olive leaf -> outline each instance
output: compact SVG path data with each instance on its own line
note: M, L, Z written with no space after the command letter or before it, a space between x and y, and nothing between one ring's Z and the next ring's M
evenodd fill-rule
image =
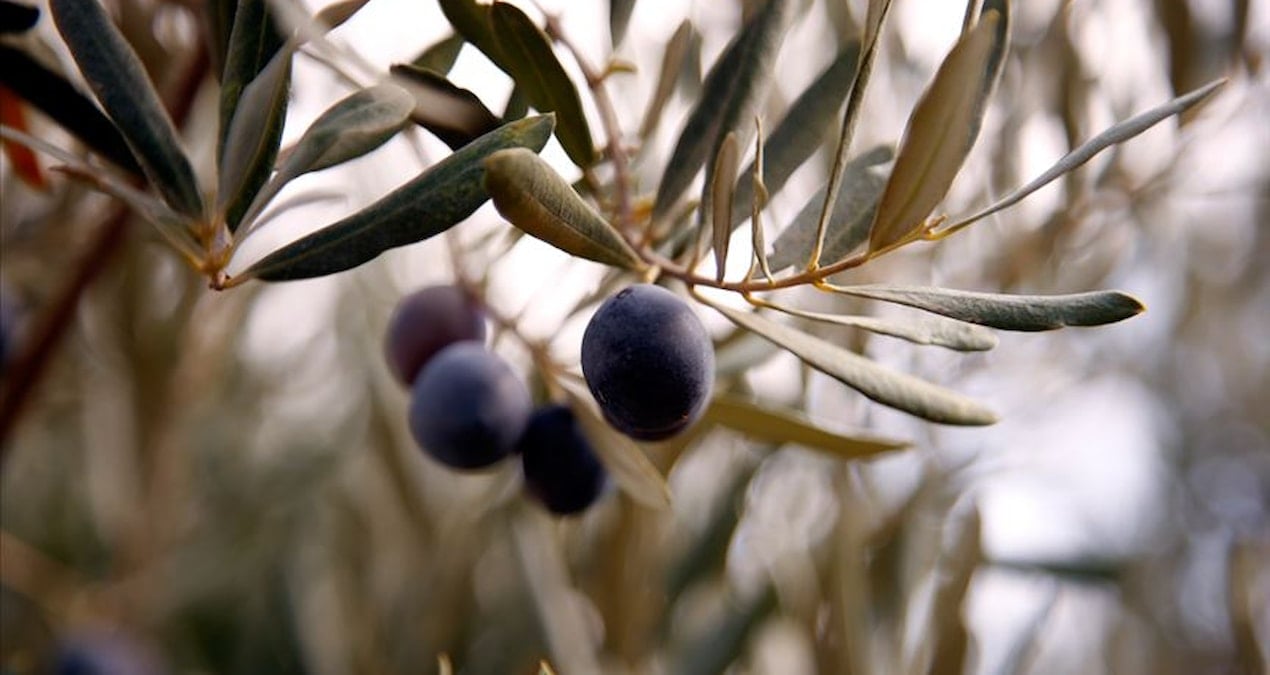
M735 132L729 132L716 157L712 183L710 187L712 198L713 243L716 261L716 280L722 282L725 272L732 223L733 193L739 166L739 156L737 138Z
M258 77L285 43L285 39L265 0L238 0L236 8L232 14L232 22L225 53L223 71L220 75L221 83L219 106L220 133L217 148L217 158L224 158L230 128L244 91L249 84Z
M113 123L94 104L60 74L51 70L24 52L4 44L0 44L0 61L6 65L0 69L0 83L64 128L94 152L122 169L139 177L145 175L125 141Z
M7 0L0 0L0 34L18 34L28 31L38 23L40 12L39 8Z
M868 240L868 234L878 200L885 185L885 179L870 168L891 160L892 152L890 146L878 146L847 163L841 178L842 184L833 207L820 258L830 264L845 258ZM810 259L818 230L828 184L811 196L791 223L774 241L769 263L773 270L780 270Z
M684 19L665 46L658 78L643 119L639 133L641 138L649 138L660 123L665 106L673 93L691 50L692 42L700 42L700 37L690 20Z
M116 27L100 3L80 0L51 0L49 5L56 25L86 81L125 140L149 181L175 210L196 220L203 219L204 207L202 196L189 161L181 147L176 131L138 57Z
M276 281L308 278L340 272L367 262L386 250L420 241L445 231L470 215L489 198L484 187L484 159L498 150L519 147L540 150L550 136L554 118L548 114L505 125L466 146L366 208L319 230L270 254L243 272L240 277Z
M707 75L700 95L679 137L658 187L653 208L654 219L660 219L667 215L709 157L715 157L727 133L736 130L742 119L747 118L750 109L767 88L789 14L789 0L769 0L764 6L730 43ZM712 176L706 176L708 186Z
M439 0L440 7L444 15L459 36L474 46L493 62L501 67L503 56L491 23L491 6L479 3L475 0Z
M1167 118L1181 113L1207 99L1227 82L1224 78L1207 84L1172 100L1112 126L1070 151L1039 176L1025 185L1016 189L995 203L940 230L938 236L945 236L979 220L1012 206L1050 182L1082 165L1104 149L1133 138Z
M885 439L864 434L847 435L833 432L813 424L797 413L768 403L759 403L728 394L716 394L704 414L704 420L735 430L757 440L777 444L791 443L809 448L838 459L860 459L907 448L909 443Z
M524 12L509 3L496 2L490 11L490 20L499 45L501 60L495 62L511 76L533 108L543 112L556 112L558 121L557 135L563 148L574 163L585 168L595 162L596 155L590 129L575 85L556 56L550 40Z
M610 0L609 7L609 18L611 45L615 48L623 42L631 15L637 0Z
M321 114L307 129L291 150L272 179L258 193L241 221L251 228L259 214L287 183L303 174L327 168L361 156L379 147L405 126L415 105L414 98L401 88L391 84L383 84L361 90L337 102Z
M770 341L793 354L813 368L843 383L877 402L937 423L960 425L987 425L997 422L997 416L977 402L926 381L888 369L865 357L767 318L760 314L742 311L711 302L702 296L697 296L698 300L710 306L734 323Z
M857 70L860 54L860 42L852 41L842 47L835 58L797 98L764 143L767 147L763 177L769 196L779 192L791 176L824 142L824 137L837 119ZM747 217L753 197L752 181L743 178L737 183L733 204L733 227L737 225ZM744 170L742 177L753 173L752 165Z
M832 291L844 294L906 305L966 322L1012 331L1044 331L1070 326L1093 326L1117 322L1141 313L1145 308L1136 298L1118 291L1100 291L1066 295L1010 295L975 292L931 287L873 285L856 286L828 286Z
M763 303L768 307L790 315L814 321L858 328L871 332L901 339L920 345L933 345L960 351L985 351L994 348L998 343L996 336L989 330L981 326L961 321L937 317L919 317L911 319L885 319L872 316L864 316L822 313L781 306L770 303Z
M912 112L887 185L880 200L870 233L869 252L880 252L902 243L925 226L925 220L947 193L976 140L989 97L999 76L1009 29L1008 5L1002 4L1002 11L990 10L951 49Z
M617 432L604 421L589 394L575 384L562 382L577 420L584 433L592 443L597 455L620 488L636 502L652 509L660 510L668 508L671 503L671 491L665 479L635 442Z
M224 151L220 159L216 211L224 216L225 222L231 232L235 231L253 199L270 176L280 145L288 99L292 59L291 49L280 49L265 67L243 90L226 133Z
M455 151L474 139L498 127L501 121L470 91L454 84L441 74L408 64L401 64L390 67L397 82L414 96L416 103L411 117L414 121L430 131Z
M500 214L519 229L572 255L627 269L641 269L644 265L638 255L612 226L597 213L544 161L534 153L523 149L510 149L494 153L485 160L485 186Z
M449 73L457 59L465 42L464 38L457 33L453 33L428 47L411 61L411 65L445 75Z

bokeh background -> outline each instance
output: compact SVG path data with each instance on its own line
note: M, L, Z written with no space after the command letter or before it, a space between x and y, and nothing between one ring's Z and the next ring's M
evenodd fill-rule
M544 658L560 673L1206 673L1265 672L1270 655L1270 131L1270 4L1260 0L1032 0L1016 3L1012 53L977 146L942 210L961 215L1030 178L1101 128L1221 76L1231 80L1207 106L1112 150L1018 205L940 244L915 246L844 277L992 291L1056 293L1115 287L1137 295L1149 311L1121 325L1038 334L1003 334L996 350L972 357L841 331L825 333L886 363L983 398L1003 417L990 429L944 429L878 406L781 354L745 339L719 351L728 381L761 399L797 407L821 425L912 440L914 448L873 462L847 463L797 447L764 445L718 429L646 449L674 490L671 509L651 511L616 493L581 518L555 521L524 503L515 465L484 475L455 475L420 454L405 428L406 393L392 383L381 357L382 333L395 300L413 289L464 274L484 280L488 302L572 366L590 308L570 313L603 272L527 238L516 240L488 206L448 237L388 253L370 265L332 278L214 292L138 222L103 257L98 234L117 206L58 178L36 193L1 162L0 275L13 339L5 344L5 377L34 352L83 271L92 271L16 420L4 429L0 508L0 670L38 673L57 645L84 639L146 652L174 672L535 673ZM687 17L701 33L698 53L636 165L641 191L653 191L701 77L757 2L643 2L615 56L634 67L609 79L624 127L635 141L670 33ZM896 142L916 98L959 32L964 4L942 0L896 1L854 147ZM444 146L419 133L338 169L297 180L283 196L316 197L280 214L234 266L363 206L444 153ZM810 0L784 43L764 118L772 121L859 28L865 2ZM374 0L331 37L383 71L446 36L450 30L432 2ZM195 1L119 0L110 4L161 88L179 90L199 34ZM285 138L291 141L349 86L322 63L299 56ZM594 64L610 54L607 2L542 2ZM209 78L196 93L182 129L202 171L213 174L215 87ZM771 202L770 240L825 179L832 143ZM512 86L499 71L468 47L450 76L499 111ZM495 334L494 345L532 382L531 364L518 343ZM791 292L807 308L853 309L844 299ZM37 31L51 58L69 63L47 17ZM68 146L67 136L36 115L37 134ZM569 171L555 141L543 155ZM726 322L702 312L720 336Z

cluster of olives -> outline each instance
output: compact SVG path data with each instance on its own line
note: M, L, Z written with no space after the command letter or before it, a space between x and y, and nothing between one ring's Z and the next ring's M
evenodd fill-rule
M388 362L401 382L411 387L409 426L421 448L449 467L468 470L488 467L517 452L521 455L527 491L555 513L576 513L599 498L608 477L568 406L551 405L534 410L528 389L504 360L484 346L485 322L479 303L460 287L436 285L403 298L390 323L386 344ZM641 283L627 288L605 301L588 324L580 351L584 377L607 422L619 431L637 440L661 440L680 433L700 418L710 397L714 367L713 346L707 331L686 303L665 288Z
M601 496L608 477L568 406L548 405L535 410L529 391L507 362L486 347L484 314L475 298L457 286L428 287L402 299L394 313L386 337L386 357L398 380L410 387L409 427L417 443L436 460L452 468L470 470L489 467L514 454L520 454L527 492L556 514L572 514L584 510Z

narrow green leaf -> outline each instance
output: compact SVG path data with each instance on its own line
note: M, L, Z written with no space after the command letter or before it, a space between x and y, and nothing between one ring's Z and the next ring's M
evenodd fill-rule
M635 0L610 0L609 7L609 19L611 44L614 49L623 42L631 15L635 6Z
M728 394L717 394L711 402L704 415L704 419L740 432L754 439L775 444L794 443L821 452L838 459L860 459L907 448L909 443L860 434L844 435L816 426L795 412L768 404L762 404Z
M270 254L243 272L242 277L276 281L309 278L347 270L369 261L389 249L417 242L443 232L469 216L488 199L483 183L485 158L498 150L517 147L541 150L551 133L553 119L549 114L525 119L499 128L466 146L368 207Z
M270 176L279 151L288 100L292 58L290 49L278 50L268 65L243 91L226 135L225 151L220 160L216 211L223 215L230 232L235 231L253 199Z
M239 0L233 15L233 21L221 76L221 88L219 106L219 135L217 149L217 158L223 157L229 129L244 89L260 74L284 43L284 37L268 7L268 0Z
M203 18L208 31L208 38L212 72L218 83L223 75L233 26L237 7L237 0L207 0L203 5Z
M877 402L937 423L960 425L986 425L996 423L997 416L977 402L926 381L888 369L867 358L757 314L718 305L698 295L698 300L714 308L734 323L763 337L793 354L815 369L828 375Z
M145 175L128 146L113 123L101 113L97 106L61 75L49 69L22 51L0 43L0 62L6 66L0 69L0 83L59 124L94 152L122 169L140 177Z
M844 46L833 61L827 66L810 86L800 94L766 141L767 151L763 176L769 195L778 194L793 173L824 144L825 137L838 117L858 67L860 48L858 40ZM751 181L743 179L737 183L733 206L733 226L738 225L747 216L753 194ZM752 174L752 164L742 175Z
M486 160L485 186L500 214L518 228L572 255L627 269L638 269L644 266L639 257L606 220L592 209L552 168L535 153L522 149L510 149L492 154Z
M511 121L522 118L528 113L529 107L529 102L523 90L519 86L514 86L508 97L507 101L504 107L503 118L504 121Z
M203 218L204 208L202 196L189 161L180 145L176 131L140 61L99 2L79 0L50 0L50 7L57 27L91 89L128 144L150 182L174 209L197 220Z
M617 432L604 421L589 394L573 384L566 384L565 388L570 400L570 404L584 433L592 442L598 456L620 489L638 503L655 510L663 510L671 505L671 491L665 479L635 442Z
M959 320L1004 330L1021 331L1045 331L1070 326L1094 326L1117 322L1141 313L1145 308L1136 298L1118 291L1100 291L1066 295L1006 295L956 290L933 287L865 285L861 286L830 286L832 290L843 294L906 305Z
M963 36L948 54L912 112L890 177L879 203L869 238L869 252L882 251L902 243L924 227L926 218L944 197L959 172L977 137L989 97L997 80L1008 35L1009 15L994 10L986 12L972 30Z
M665 47L658 78L643 119L639 133L641 138L648 139L660 123L665 106L673 93L690 51L691 44L695 41L699 42L700 38L691 22L685 18L680 24Z
M870 167L890 160L893 152L889 146L878 146L848 163L842 174L842 185L834 205L829 227L822 245L821 260L828 264L844 259L867 241L870 225L886 180ZM773 252L769 259L772 269L779 270L809 260L813 249L828 185L820 188L806 203L788 227L782 231L773 244Z
M653 208L654 219L660 219L667 215L709 157L716 156L726 134L737 129L742 119L747 119L751 108L767 89L777 53L785 31L790 3L786 0L769 0L760 12L745 26L724 51L706 77L701 94L685 125L659 184Z
M550 40L524 12L510 4L498 2L491 8L491 21L502 57L499 65L510 75L534 108L542 112L557 112L557 136L570 159L583 168L589 166L597 159L590 129L575 85L556 56Z
M428 47L411 61L411 65L445 75L449 73L457 59L465 42L464 38L456 32Z
M981 521L978 508L973 506L950 525L955 528L955 539L942 554L934 574L930 614L930 641L925 648L930 658L929 668L919 671L934 675L959 675L965 672L971 655L969 647L969 631L963 618L966 600L973 574L983 559L981 543Z
M456 150L500 125L500 120L488 110L475 94L452 83L441 74L411 65L401 64L392 66L391 71L397 82L413 95L416 103L411 117L415 122L427 129L448 145L451 149Z
M1103 150L1111 146L1131 139L1169 117L1180 114L1208 98L1226 83L1225 79L1214 81L1162 105L1158 106L1110 127L1066 154L1052 166L1028 184L1016 189L992 205L941 230L938 235L943 236L1014 205L1057 178L1081 166Z
M369 0L341 0L327 5L317 12L315 16L315 21L327 31L334 30L349 20L369 2Z
M709 187L711 194L710 202L713 206L712 218L713 222L713 240L717 271L716 279L721 282L724 278L731 230L734 187L736 183L739 164L739 156L736 132L729 132L716 157L712 183Z
M444 15L458 34L484 54L499 67L504 60L498 40L495 36L491 21L491 5L478 3L474 0L438 0Z
M337 102L321 114L304 133L281 164L277 173L258 193L242 220L249 227L267 204L292 180L304 174L337 165L368 153L387 141L405 126L415 105L414 98L401 88L389 83L361 90Z
M815 321L859 328L875 333L906 340L915 344L940 346L959 351L986 351L995 347L998 341L994 333L984 327L962 321L933 317L921 317L908 320L894 319L882 319L878 317L819 313L765 303L769 307L790 315Z
M751 634L761 624L764 619L775 611L778 605L775 589L767 583L756 596L735 604L724 605L724 610L718 618L691 641L678 656L670 672L682 675L721 675L728 671L728 667L743 656Z
M761 122L761 118L756 117L755 158L751 166L750 184L752 197L750 201L751 225L751 245L754 264L746 275L751 278L755 265L767 280L772 280L773 276L767 256L762 212L768 201L769 195L763 178L765 163L765 147Z

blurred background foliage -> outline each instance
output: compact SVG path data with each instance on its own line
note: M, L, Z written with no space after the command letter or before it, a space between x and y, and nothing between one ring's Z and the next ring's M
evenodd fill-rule
M999 291L1057 292L1119 286L1145 300L1148 313L1097 331L1005 336L990 354L957 358L839 328L827 337L990 401L1005 420L991 429L942 429L878 407L745 338L720 349L720 366L761 399L796 406L826 428L861 429L914 441L911 449L871 462L844 462L791 445L765 445L705 424L684 438L645 447L672 487L673 507L652 511L615 492L581 518L555 520L524 504L516 466L478 475L454 474L418 452L405 429L405 397L381 359L381 337L395 299L421 285L452 280L455 264L483 282L488 302L573 365L584 319L566 311L595 288L599 270L511 232L488 207L452 234L331 279L214 292L115 203L55 176L35 191L3 160L0 232L6 341L0 520L0 671L44 673L57 647L88 636L146 653L173 673L534 673L548 666L561 673L1265 673L1270 655L1270 239L1269 7L1256 0L1018 2L1010 60L974 151L944 210L964 211L1028 177L1109 123L1224 75L1232 81L1208 106L1110 151L1022 204L938 246L912 247L849 277ZM653 187L701 75L757 2L644 3L636 3L617 56L635 68L611 77L624 130L638 130L668 39L685 12L702 35L638 171L641 186ZM211 171L216 107L194 1L120 0L108 4L170 103L203 172ZM961 3L897 1L864 107L857 148L891 141L960 25ZM859 35L864 3L813 0L787 40L765 117L775 117L848 38ZM450 32L432 4L375 0L333 35L387 69ZM309 204L283 214L293 233L374 198L409 172L413 149L397 140L372 157L309 179L298 190L337 190L344 204ZM323 64L299 59L287 138L347 89ZM562 27L602 64L610 48L604 3L557 3ZM827 173L831 141L820 166L805 168L771 206L772 221L788 221ZM510 83L468 49L455 67L493 108L509 94ZM496 334L494 344L532 380L529 355ZM36 30L52 62L68 63L46 19ZM808 293L805 302L845 311L852 301ZM36 135L66 140L50 121L30 115ZM35 374L27 367L42 349L49 357Z

